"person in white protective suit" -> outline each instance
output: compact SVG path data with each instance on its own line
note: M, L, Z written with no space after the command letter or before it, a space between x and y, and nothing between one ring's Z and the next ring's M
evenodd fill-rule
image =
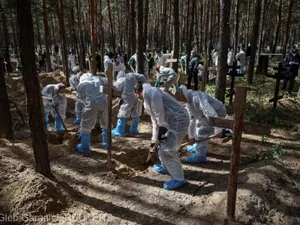
M115 79L117 74L121 71L124 72L126 71L126 67L125 66L122 62L121 58L117 58L115 63L114 66L114 79Z
M178 78L178 74L171 68L161 66L157 66L159 67L156 67L157 75L157 80L155 84L155 87L157 87L164 82L162 81L167 78L166 82L164 85L164 91L168 91L171 86L173 86L175 89L177 82Z
M155 52L156 52L156 57L155 55L154 62L155 62L157 67L161 66L166 67L167 65L167 59L165 55L163 54L159 48L157 48Z
M136 53L135 53L136 54L132 55L128 62L128 66L129 65L133 68L135 68L135 71L138 71L137 55ZM148 54L144 53L144 74L146 78L147 81L148 79L148 75L149 67L148 62L147 55Z
M171 175L171 179L164 183L163 187L168 190L178 188L188 182L184 179L184 174L181 162L177 153L189 127L189 117L188 113L179 102L167 93L148 84L140 85L140 84L135 87L136 96L144 99L144 106L146 111L151 117L153 129L151 143L152 148L158 140L160 143L158 150L158 154L161 164L155 164L154 169L159 173Z
M219 54L217 49L214 49L212 52L212 61L215 68L217 68L218 64L218 58Z
M75 73L71 75L69 81L71 88L76 91L75 111L76 115L76 119L74 120L74 124L77 125L79 125L81 121L82 111L84 107L84 105L82 101L78 98L77 87L78 86L80 77L83 73L81 71L79 66L75 66L72 70L73 73Z
M126 121L130 116L132 119L132 124L130 128L130 133L134 135L138 135L139 133L138 129L138 125L142 111L142 101L137 98L134 91L135 84L141 83L142 84L148 82L143 74L139 74L131 73L126 74L122 71L118 73L118 74L116 83L114 85L121 93L120 109L118 115L118 120L116 128L112 130L112 136L125 136L125 131Z
M69 68L71 69L75 67L76 66L75 59L75 55L74 51L70 51L68 58Z
M234 59L233 50L230 46L228 49L227 60L228 67L229 66L233 66Z
M50 112L52 116L55 120L55 130L56 132L60 132L64 130L61 119L64 120L66 119L66 115L67 101L64 93L66 88L64 84L60 83L56 84L50 84L46 86L42 89L42 93L44 109L45 114L46 126L47 131L49 131L50 127L48 123L48 115Z
M80 126L80 131L81 143L76 146L77 151L83 154L86 154L90 152L90 137L91 131L94 127L96 123L97 118L99 118L100 125L102 129L102 144L105 149L107 146L107 120L108 116L107 105L107 96L100 92L100 86L104 86L107 85L107 81L103 78L94 76L90 73L84 73L80 78L80 82L77 88L78 95L79 99L83 102L84 106L82 113L82 116Z
M108 77L108 65L109 63L113 63L113 54L112 52L108 52L104 57L104 70L106 78ZM112 73L113 74L114 74L113 70Z
M195 141L209 136L215 134L225 135L231 131L220 128L215 128L210 125L208 118L211 117L216 117L225 118L226 114L226 109L224 104L218 100L206 94L208 93L189 90L182 84L179 88L179 95L177 98L178 101L184 102L190 116L190 124L188 132L189 141L191 145L187 146L187 151L194 154L187 157L185 161L189 163L195 163L195 164L207 162L206 154L209 142L209 140L205 140L200 142L195 142Z
M244 74L244 69L246 61L246 55L242 48L240 48L240 50L235 57L237 61L237 66L239 66L239 70L238 68L237 71L239 74Z

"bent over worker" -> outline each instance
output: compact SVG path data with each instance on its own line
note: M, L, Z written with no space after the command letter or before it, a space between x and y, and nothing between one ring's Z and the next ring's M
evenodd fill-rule
M125 136L125 132L126 120L131 117L132 119L132 124L130 128L130 133L134 135L138 135L139 133L138 129L138 125L142 111L142 101L137 98L134 91L135 84L141 83L142 84L147 82L145 76L141 74L130 73L126 74L120 70L117 77L117 81L114 85L121 93L121 103L120 109L118 115L118 120L116 128L112 130L112 136Z
M63 126L62 125L62 120L66 119L66 115L67 101L64 93L65 91L65 86L62 82L57 84L50 84L46 86L42 89L43 102L45 114L46 126L47 131L49 131L50 125L49 127L48 120L48 115L50 112L52 116L55 120L55 130L56 132L60 132L64 130Z
M224 104L218 100L210 96L204 92L200 92L189 90L182 84L179 88L181 93L178 100L186 103L186 107L189 113L190 117L190 124L188 132L190 143L194 143L196 144L187 146L187 150L193 154L187 157L185 161L189 163L193 163L197 164L200 163L207 162L206 152L208 148L209 140L210 139L195 143L195 140L199 140L207 137L213 134L218 134L223 132L223 128L215 128L210 125L208 118L211 117L216 117L225 118L226 114L226 109Z
M182 105L167 93L148 84L140 85L140 84L135 87L135 92L138 97L144 99L144 106L146 111L151 117L153 129L152 134L152 147L157 140L161 143L158 150L158 154L161 164L155 164L154 169L158 172L164 174L171 174L171 179L164 183L163 187L169 190L178 188L182 186L187 182L184 177L184 174L181 162L177 153L188 129L189 125L189 118L188 113L182 106Z
M77 88L78 92L78 97L84 104L80 126L81 126L80 131L81 143L76 146L77 151L81 153L86 154L90 152L90 139L91 131L94 127L96 123L97 118L99 118L100 125L102 129L102 144L105 149L107 146L107 120L108 116L107 105L107 96L100 92L100 86L105 86L107 81L103 78L94 76L90 73L84 73L80 78L80 82Z

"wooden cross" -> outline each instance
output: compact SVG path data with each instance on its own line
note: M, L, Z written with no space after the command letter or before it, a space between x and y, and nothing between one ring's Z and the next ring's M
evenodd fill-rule
M230 66L227 68L232 69L226 74L229 75L231 78L230 89L229 94L226 95L226 97L229 97L229 103L231 104L233 99L234 91L235 81L235 77L239 77L237 76L243 77L244 75L245 74L240 74L237 72L237 68L238 68L236 64L238 63L235 61L234 60L233 66Z
M212 126L232 129L233 131L232 148L230 160L230 173L228 185L227 213L227 217L226 222L229 219L234 219L235 214L236 200L237 184L238 174L240 159L240 152L242 137L242 131L249 134L266 135L270 135L271 130L271 126L263 124L253 123L247 122L243 122L246 103L247 89L246 87L235 87L234 112L234 116L233 120L210 117L209 120Z
M279 100L283 98L283 95L279 96L280 81L284 79L285 72L285 68L282 67L282 62L281 64L280 62L278 67L274 67L273 69L279 71L273 75L274 74L266 74L266 76L271 78L276 79L276 82L274 94L274 98L270 99L269 102L273 102L273 108L275 109L277 106L278 99Z

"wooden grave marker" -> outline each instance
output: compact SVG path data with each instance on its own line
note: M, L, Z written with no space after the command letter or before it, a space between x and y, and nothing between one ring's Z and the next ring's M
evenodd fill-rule
M243 122L246 103L247 89L246 87L236 87L235 93L234 106L234 116L233 120L210 117L209 121L212 126L233 129L232 147L230 161L230 172L228 186L227 211L227 217L225 220L225 224L227 224L229 219L233 220L235 215L236 201L237 185L238 175L240 160L240 153L242 137L242 131L249 134L264 135L270 135L271 131L271 126L263 124L253 123L247 122Z

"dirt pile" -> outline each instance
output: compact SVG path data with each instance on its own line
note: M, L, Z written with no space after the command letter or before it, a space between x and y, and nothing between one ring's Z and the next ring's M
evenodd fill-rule
M46 178L41 175L28 171L27 174L23 174L18 180L10 184L4 188L2 192L3 196L2 201L7 208L10 213L16 215L28 214L35 215L43 215L51 213L58 213L67 206L66 198L61 189L52 181Z
M62 83L66 85L67 84L65 76L62 70L57 70L52 73L40 73L39 76L41 86L43 87L49 84L51 84Z

